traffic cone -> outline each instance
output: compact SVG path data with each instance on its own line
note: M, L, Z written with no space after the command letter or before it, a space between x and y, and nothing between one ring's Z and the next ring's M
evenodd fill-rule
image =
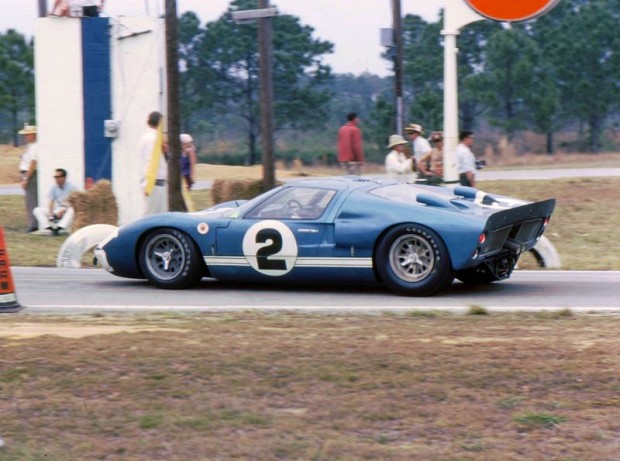
M12 313L20 311L23 307L18 303L10 268L10 263L8 253L5 242L4 233L4 229L0 226L0 313Z

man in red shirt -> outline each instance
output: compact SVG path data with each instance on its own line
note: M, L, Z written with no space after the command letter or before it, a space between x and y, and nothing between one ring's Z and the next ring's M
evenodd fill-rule
M360 128L358 127L359 119L356 113L352 112L347 115L347 123L338 129L338 161L346 167L347 174L352 175L359 175L364 161L364 155L362 147L362 136Z

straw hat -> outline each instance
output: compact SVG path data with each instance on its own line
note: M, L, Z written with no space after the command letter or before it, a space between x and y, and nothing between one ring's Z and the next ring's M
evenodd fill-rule
M390 135L388 143L387 148L392 148L392 147L397 145L408 144L408 141L404 140L402 136L398 135Z
M193 139L191 135L184 133L180 135L180 139L181 143L189 143L193 142Z
M424 133L424 131L422 126L418 124L412 123L411 123L405 127L405 132L408 133L419 132L422 136Z
M36 131L36 126L25 123L23 129L22 128L19 132L18 130L18 134L23 135L32 134L36 134L37 130Z

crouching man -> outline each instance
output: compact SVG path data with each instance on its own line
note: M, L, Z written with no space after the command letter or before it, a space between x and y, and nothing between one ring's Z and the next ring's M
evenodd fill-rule
M67 176L66 170L60 168L55 170L54 178L56 183L50 190L48 195L49 203L49 207L37 207L32 211L38 222L39 231L46 230L50 230L53 235L58 235L61 231L69 229L73 221L75 212L68 202L68 198L71 193L78 190L76 186L66 180Z

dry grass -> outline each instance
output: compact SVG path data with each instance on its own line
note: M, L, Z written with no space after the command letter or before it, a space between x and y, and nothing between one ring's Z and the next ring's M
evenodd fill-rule
M42 319L18 313L3 321L3 329L9 333L24 323L41 323L41 336L27 340L0 338L4 352L0 368L0 411L2 415L0 459L4 461L125 460L454 460L617 460L620 439L618 358L620 354L619 319L615 317L514 314L466 316L439 314L432 316L317 316L311 315L242 313L165 316L102 316L65 319ZM129 331L83 337L44 335L47 322L63 322L66 328L115 327Z

